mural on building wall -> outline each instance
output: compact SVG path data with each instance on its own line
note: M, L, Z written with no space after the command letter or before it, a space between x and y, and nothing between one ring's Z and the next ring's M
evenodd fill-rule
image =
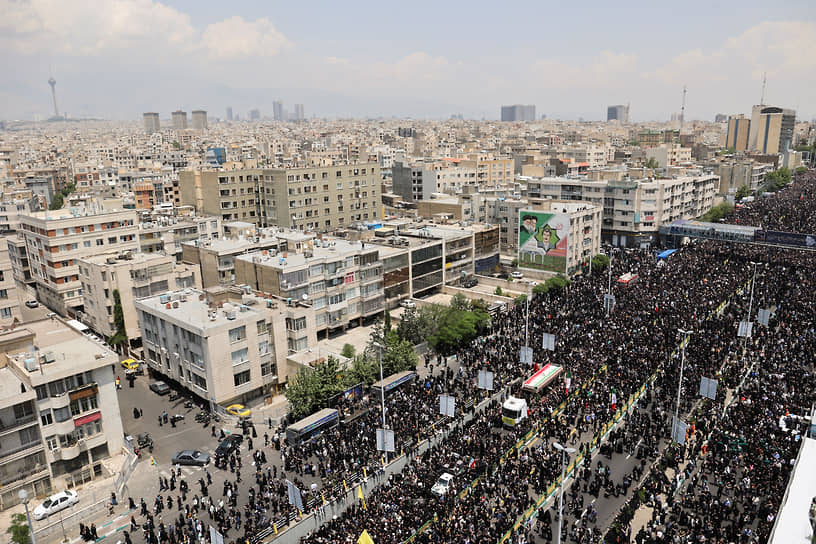
M567 250L570 220L569 215L527 210L519 210L518 261L519 267L567 274Z

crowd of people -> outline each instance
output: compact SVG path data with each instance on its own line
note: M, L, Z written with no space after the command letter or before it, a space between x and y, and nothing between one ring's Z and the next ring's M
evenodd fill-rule
M145 542L178 544L208 539L207 524L216 527L228 541L252 541L273 522L279 529L298 512L287 498L287 480L296 484L322 524L301 540L305 544L353 543L364 529L375 542L447 542L528 544L553 541L557 513L548 502L528 523L516 524L561 477L561 454L551 447L552 440L575 447L584 462L577 470L564 514L564 536L572 542L598 542L607 526L589 498L626 498L606 537L608 542L764 542L773 524L799 443L801 418L813 402L814 312L813 258L807 252L699 241L688 244L663 263L647 250L611 250L614 277L631 271L638 281L612 287L617 303L609 316L603 307L607 274L576 278L567 288L533 296L529 306L529 328L520 326L527 318L527 305L520 304L493 320L491 330L457 352L455 363L441 357L425 358L422 378L403 386L386 399L387 422L395 432L397 449L408 455L406 466L342 513L326 520L322 505L348 493L344 480L364 470L371 477L383 473L383 456L376 448L374 430L381 425L378 398L361 397L353 411L363 414L303 444L289 444L280 431L253 445L252 488L242 495L238 485L246 471L235 453L217 465L228 477L219 497L213 497L209 472L194 494L178 473L160 486L163 494L150 506L142 500L125 544L140 530ZM779 194L735 211L730 221L779 230L816 231L816 177L807 173ZM530 415L511 428L502 425L501 406L509 394L519 395L520 382L531 374L531 367L520 362L519 351L526 344L534 348L535 365L561 364L570 378L527 398ZM680 374L680 328L691 331L685 350L680 412L689 427L685 446L671 443L670 432ZM756 321L758 308L774 310L768 327L756 325L751 339L738 338L737 327L741 320ZM474 402L468 413L440 421L438 395L455 395L459 408ZM645 385L646 393L624 420L601 441L618 410ZM637 451L638 463L630 470L615 474L605 458ZM700 400L698 389L701 377L717 378L719 387L716 400ZM456 475L448 492L440 496L430 492L442 471ZM495 390L490 397L476 383L478 370L493 371ZM540 349L545 332L557 337L555 352ZM649 519L633 527L636 510L647 509ZM517 446L530 431L539 439Z

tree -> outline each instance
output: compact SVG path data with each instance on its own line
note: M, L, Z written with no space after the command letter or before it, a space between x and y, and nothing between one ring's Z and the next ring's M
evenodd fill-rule
M351 365L343 372L343 384L344 388L351 387L359 383L364 383L367 387L379 379L379 364L376 360L367 355L358 355L354 357Z
M11 541L17 544L31 544L31 540L29 528L27 521L26 515L21 513L12 514L11 524L7 529L7 533L11 534Z
M330 356L325 362L319 363L310 369L304 368L300 369L294 380L290 382L285 392L285 396L291 402L293 415L299 419L311 414L323 407L328 399L344 390L344 383L342 379L342 371L337 359Z
M701 221L706 222L717 222L730 213L733 209L733 205L726 201L719 204L713 207L698 219Z
M519 263L519 262L518 258L514 258L511 262L511 267L515 269L516 268L518 267Z
M610 260L608 256L600 254L592 257L591 262L592 270L595 274L603 271L610 265Z
M353 358L355 355L355 351L356 351L354 346L348 343L346 343L343 347L341 353L342 356L348 358Z
M654 169L658 169L660 166L657 160L653 157L650 157L645 161L644 166L647 168Z
M521 294L514 299L514 303L518 305L519 304L524 304L527 300L527 295L525 294Z
M49 207L50 210L58 210L62 208L64 204L64 198L61 192L58 192L53 195L51 204Z
M113 290L114 304L113 315L114 319L115 333L108 339L108 343L112 346L120 346L126 344L128 341L120 295L118 289Z
M807 172L807 167L803 166L800 166L795 169L794 174L799 175L803 174L803 173Z
M465 309L458 303L445 309L440 319L438 328L428 338L429 344L440 353L448 354L471 341L476 335L487 328L490 324L490 314L480 307L469 305L469 309Z
M498 296L503 296L503 291L501 287L499 286L497 286L494 292L495 295Z
M749 186L747 185L743 185L738 188L738 189L735 196L736 199L741 199L751 194L751 190Z

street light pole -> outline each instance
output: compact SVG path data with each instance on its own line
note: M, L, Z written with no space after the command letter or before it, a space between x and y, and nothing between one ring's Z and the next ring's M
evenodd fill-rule
M36 544L36 540L28 507L28 503L29 501L28 496L28 492L24 489L20 489L18 492L18 496L24 505L25 511L30 533L32 544Z
M382 419L383 431L385 431L387 427L386 422L386 416L384 396L384 387L381 387L381 397ZM382 345L379 343L374 344L378 347L378 355L380 375L381 384L384 380L383 376L382 353ZM384 458L387 465L388 457L388 451L384 449ZM385 436L383 436L383 440L385 440Z
M683 377L686 341L688 335L692 334L691 330L678 329L678 332L684 336L681 342L681 366L678 386L678 390L674 420L672 423L672 439L675 438L676 429L675 425L679 424L679 411Z
M529 348L528 324L529 326L529 310L530 288L529 282L527 285L526 304L525 332L525 348Z
M612 271L612 254L611 249L609 253L608 274L608 283L607 296L611 296ZM611 303L607 302L606 315L608 318L611 310Z
M562 445L554 441L553 447L562 453L562 467L560 487L559 502L558 525L556 544L561 544L561 538L563 510L563 497L565 478L565 458L567 453L573 454L577 449L562 446Z
M747 321L750 322L751 318L752 309L754 294L754 289L756 277L757 267L760 263L752 262L750 263L754 266L751 287L751 288ZM747 336L746 339L747 342Z

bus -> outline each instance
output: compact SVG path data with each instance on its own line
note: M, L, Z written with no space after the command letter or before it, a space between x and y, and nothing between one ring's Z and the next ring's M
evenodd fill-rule
M314 437L327 430L338 426L339 422L339 410L326 408L296 422L286 428L286 437L291 445L296 445L309 440Z
M562 366L551 364L547 364L535 373L523 383L522 390L535 393L539 393L543 389L553 382L564 370Z
M386 396L388 395L403 385L412 382L418 375L413 371L404 371L393 375L374 383L371 387L372 394L376 395L376 398L380 398L383 391L384 391Z

